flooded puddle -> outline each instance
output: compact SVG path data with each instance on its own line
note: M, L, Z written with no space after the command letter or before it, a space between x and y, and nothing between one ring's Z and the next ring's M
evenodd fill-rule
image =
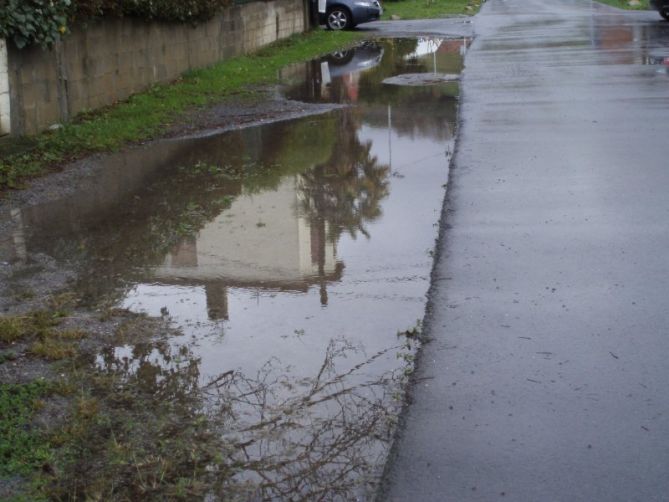
M98 368L194 388L208 396L208 406L224 425L220 429L234 447L235 482L256 499L290 498L365 499L372 493L384 462L400 402L401 387L412 365L415 329L423 318L437 230L454 139L458 85L451 77L460 73L467 40L397 39L363 43L358 47L285 70L283 92L291 99L352 105L326 114L183 141L172 141L103 158L101 174L66 199L12 211L13 233L0 243L1 260L25 261L35 254L47 255L76 272L75 288L83 303L92 308L117 307L168 319L184 334L151 346L127 343L109 347L96 359Z

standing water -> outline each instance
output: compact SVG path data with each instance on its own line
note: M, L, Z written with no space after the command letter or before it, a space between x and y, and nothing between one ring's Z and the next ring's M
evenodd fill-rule
M318 60L284 69L282 90L289 99L347 105L321 115L137 149L103 158L101 174L70 197L12 212L16 231L0 248L4 259L26 259L32 254L46 255L76 271L76 292L90 308L117 307L168 319L182 334L152 343L136 342L130 337L100 353L95 364L102 370L145 379L153 385L175 385L183 395L196 389L206 395L207 412L230 447L226 497L265 499L319 498L348 500L370 498L384 464L401 403L402 385L411 369L417 333L425 308L435 241L454 138L458 86L453 77L460 73L465 42L460 40L398 39L366 43Z

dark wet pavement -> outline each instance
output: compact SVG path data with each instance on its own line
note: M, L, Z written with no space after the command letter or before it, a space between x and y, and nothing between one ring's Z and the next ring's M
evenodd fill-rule
M414 342L397 334L414 328L423 317L432 264L432 254L454 143L458 83L450 81L408 86L383 84L386 78L404 74L459 74L468 40L421 39L381 40L285 70L283 91L290 99L346 105L327 113L224 133L166 141L91 160L91 174L65 194L46 195L41 202L7 207L0 223L8 230L0 241L1 266L26 268L39 278L41 262L72 272L68 288L76 292L82 306L92 309L122 308L170 320L184 335L150 344L124 335L124 343L107 347L96 359L101 370L147 379L149 388L163 382L211 393L212 407L225 413L225 434L230 443L245 445L234 453L239 484L249 483L255 498L320 497L345 500L370 497L383 466L401 400L401 386L412 360ZM2 293L12 295L9 283Z
M669 364L669 269L666 256L669 245L669 178L666 131L669 115L669 79L663 59L669 50L669 25L653 12L623 12L586 1L530 0L488 0L475 22L476 39L467 55L464 76L459 143L450 178L445 230L440 241L425 331L432 341L424 346L404 426L382 500L489 501L664 501L669 495Z

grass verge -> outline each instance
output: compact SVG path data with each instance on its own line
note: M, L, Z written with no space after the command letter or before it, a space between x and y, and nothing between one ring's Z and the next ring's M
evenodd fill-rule
M472 15L478 12L483 0L386 0L383 5L384 9L383 19L391 19L391 16L398 16L402 19L420 19L437 18L458 15Z
M46 132L34 137L33 146L27 153L8 153L0 162L0 191L20 187L27 179L44 174L51 168L91 153L113 150L129 143L151 139L159 135L184 112L194 107L203 106L222 100L231 95L250 94L250 87L276 82L278 70L287 65L310 59L350 44L359 39L362 34L354 32L334 32L317 30L308 34L295 36L263 49L254 55L232 58L208 68L189 72L173 83L155 86L146 92L134 95L122 103L88 114L82 114L56 132Z
M638 2L627 0L598 0L599 2L615 7L622 9L631 10L647 10L650 8L648 0L639 0Z

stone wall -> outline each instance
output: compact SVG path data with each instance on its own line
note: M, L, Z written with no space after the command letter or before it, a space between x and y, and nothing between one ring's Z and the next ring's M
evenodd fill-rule
M34 134L56 123L63 122L80 112L106 106L143 90L156 83L172 81L185 71L208 66L224 59L251 52L277 40L305 30L306 0L272 0L247 3L231 7L210 21L196 26L167 23L151 23L130 19L106 19L75 30L50 51L35 47L19 50L8 44L9 85L11 100L11 133L16 134ZM2 69L0 56L0 100L2 96Z

